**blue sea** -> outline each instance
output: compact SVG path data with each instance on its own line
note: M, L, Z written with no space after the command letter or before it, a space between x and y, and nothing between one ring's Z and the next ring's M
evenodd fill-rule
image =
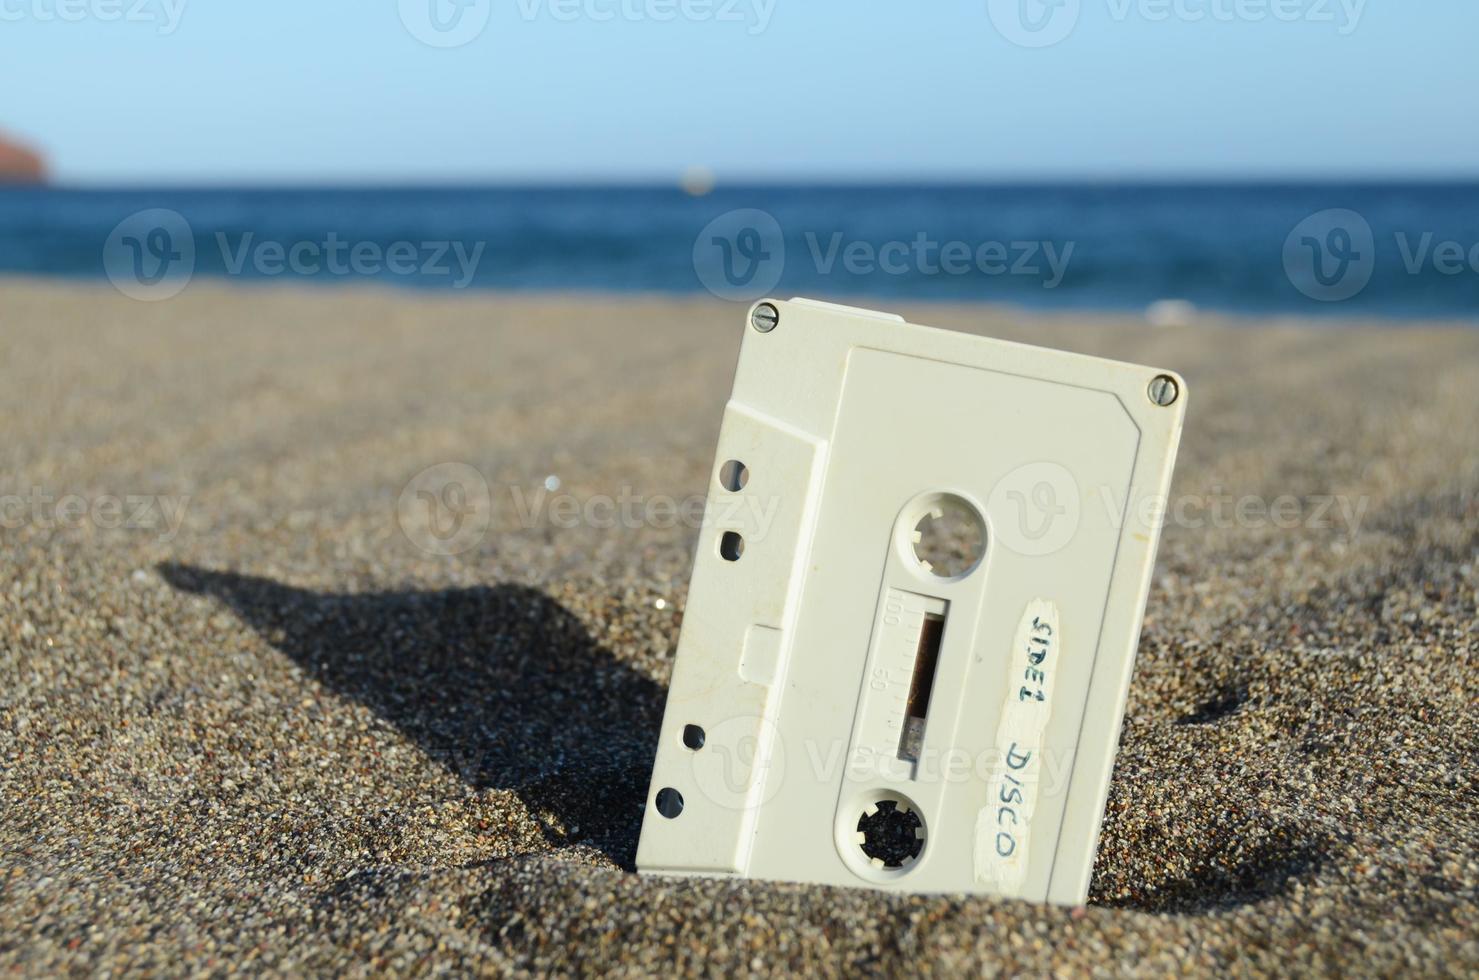
M1052 185L722 186L702 194L666 187L543 187L106 189L0 189L0 274L106 280L140 299L164 299L202 279L339 284L370 281L423 289L571 290L709 293L742 302L763 295L810 295L847 301L897 298L982 301L1038 308L1141 310L1168 299L1229 312L1452 318L1479 318L1479 183L1271 185Z

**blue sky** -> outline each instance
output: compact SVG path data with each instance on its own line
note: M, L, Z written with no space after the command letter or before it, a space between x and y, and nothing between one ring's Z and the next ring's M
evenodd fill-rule
M1470 0L1117 0L991 0L186 0L0 0L0 127L42 147L66 183L672 179L687 167L709 166L723 179L968 179L1479 176L1479 131L1472 102L1479 87L1479 5ZM432 4L450 32L431 28ZM454 1L471 4L455 20Z

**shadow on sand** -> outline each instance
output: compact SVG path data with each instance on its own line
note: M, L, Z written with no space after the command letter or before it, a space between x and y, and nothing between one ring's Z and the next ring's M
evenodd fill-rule
M553 843L589 841L625 868L632 867L665 691L657 683L614 659L568 610L539 590L509 585L428 592L403 591L350 595L306 591L257 577L166 563L158 571L176 589L213 597L229 606L267 640L332 690L365 704L416 742L428 755L474 788L513 789L533 812L551 812L568 832L545 828Z

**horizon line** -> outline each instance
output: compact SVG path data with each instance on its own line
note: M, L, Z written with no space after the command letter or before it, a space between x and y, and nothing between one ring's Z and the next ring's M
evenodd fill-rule
M1479 184L1479 173L1372 173L1318 174L1302 172L1279 174L1192 174L1188 173L1073 175L897 175L870 177L848 175L779 177L755 176L719 179L694 197L730 190L863 188L908 189L1075 187L1255 187L1452 185ZM239 178L112 178L104 180L52 179L36 183L0 181L0 192L19 190L95 192L135 191L300 190L350 191L361 190L524 190L597 189L684 190L683 177L621 176L398 177L400 176L328 178L318 176Z

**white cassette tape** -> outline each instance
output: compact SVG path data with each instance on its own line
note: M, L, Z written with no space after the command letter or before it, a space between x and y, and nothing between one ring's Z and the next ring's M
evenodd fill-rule
M1068 904L1083 903L1087 890L1186 401L1185 384L1170 372L908 324L898 317L799 299L753 307L721 430L706 525L701 533L636 860L642 872L736 876L928 892L991 893Z

